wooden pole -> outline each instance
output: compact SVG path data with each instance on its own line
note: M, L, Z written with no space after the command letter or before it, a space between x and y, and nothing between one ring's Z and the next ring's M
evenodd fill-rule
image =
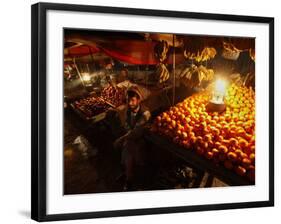
M83 85L85 88L85 84L83 79L77 66L75 61L75 57L73 60L73 61L75 68L79 76L79 78L80 78Z

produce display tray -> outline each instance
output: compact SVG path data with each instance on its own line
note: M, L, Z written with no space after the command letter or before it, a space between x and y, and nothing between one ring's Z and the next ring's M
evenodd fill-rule
M107 112L109 109L113 109L114 107L113 105L109 103L102 99L104 102L110 106L108 109L103 112L91 117L86 116L83 112L84 111L82 111L73 104L75 103L72 103L70 104L72 109L77 115L83 119L83 120L93 122L91 123L96 123L104 119L105 119Z
M203 157L196 154L193 150L189 150L185 148L178 146L168 139L157 134L153 133L147 129L145 132L145 139L151 143L165 150L167 150L195 167L204 171L206 171L215 176L222 181L231 186L252 185L255 184L248 179L238 175L234 172L225 168L221 165L217 165Z

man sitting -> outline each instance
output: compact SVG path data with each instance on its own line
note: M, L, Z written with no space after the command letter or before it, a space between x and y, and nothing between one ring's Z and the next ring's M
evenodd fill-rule
M136 165L143 165L143 149L145 143L143 139L143 129L144 125L148 122L151 116L149 110L145 109L145 107L141 105L142 96L137 86L131 86L127 91L127 108L124 129L126 130L126 134L117 139L114 144L115 148L118 148L122 150L121 155L121 163L125 171L125 176L126 180L125 183L124 190L129 190L132 186L132 181Z

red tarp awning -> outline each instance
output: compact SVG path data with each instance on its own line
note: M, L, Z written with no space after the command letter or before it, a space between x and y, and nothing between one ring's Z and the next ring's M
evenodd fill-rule
M118 40L108 44L100 44L100 46L92 46L82 45L65 49L65 57L79 57L92 54L101 53L101 52L112 58L129 64L142 65L153 65L159 63L154 54L154 49L156 42L152 41L140 41L122 40ZM182 54L176 54L176 62L178 63L183 62L184 58ZM172 50L170 50L169 59L168 57L167 63L172 64Z

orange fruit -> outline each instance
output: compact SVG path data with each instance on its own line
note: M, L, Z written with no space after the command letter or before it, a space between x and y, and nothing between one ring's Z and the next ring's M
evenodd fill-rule
M250 155L252 152L251 147L249 146L245 148L244 147L244 152L248 155Z
M248 145L248 143L245 139L241 138L239 140L239 144L241 148L246 148Z
M209 148L213 148L214 146L214 141L212 140L208 142L208 144Z
M244 126L244 122L240 121L239 121L235 124L238 126L244 127L242 126Z
M185 115L183 114L180 115L180 120L185 120Z
M215 135L219 136L220 132L220 130L216 128L215 128L212 130L212 134Z
M205 157L210 160L211 159L212 159L214 155L213 156L213 152L209 151L208 151L205 153Z
M250 160L247 158L243 158L242 162L242 166L247 169L251 164L251 160Z
M214 146L217 148L219 148L221 145L221 143L219 142L215 142Z
M212 151L214 156L215 156L219 154L219 150L215 148L213 148Z
M228 159L233 162L235 162L237 159L237 154L234 152L229 152L227 155Z
M167 123L170 123L171 122L171 118L168 116L169 117L165 117L167 118L165 119Z
M218 148L219 152L225 154L229 151L228 150L226 146L222 145L221 144Z
M184 131L184 127L179 123L177 123L177 128L176 126L177 130Z
M251 153L249 157L252 163L256 162L255 161L255 154L253 153Z
M201 136L197 136L197 141L195 142L202 143L203 143L203 137Z
M231 119L231 116L228 114L226 116L225 114L225 119L228 123Z
M236 151L235 149L235 154L240 157L241 157L243 153L242 150L238 149Z
M201 145L204 150L207 150L208 148L208 142L202 142Z
M171 126L174 128L176 128L176 124L177 125L175 120L171 120Z
M245 176L246 174L246 169L244 167L240 166L236 166L235 168L235 172L239 175L241 176Z
M197 146L196 149L196 153L199 155L203 155L204 154L204 150L199 146Z
M194 145L196 142L196 137L192 136L191 138L190 136L190 144Z
M229 160L225 160L224 162L224 166L225 168L230 170L233 169L233 165L231 161Z
M161 122L162 119L161 116L157 116L156 119L157 122Z
M216 125L216 121L212 120L211 119L210 124L211 126L215 126Z
M192 126L196 125L195 124L195 122L192 117L192 120L188 123Z
M219 118L216 114L214 117L213 115L213 120L216 122L220 121L219 120Z
M219 118L219 121L222 122L220 123L225 122L225 118L222 114Z
M237 147L238 145L238 140L234 138L230 138L229 140L229 144L232 146Z
M170 131L174 130L174 127L172 125L168 125L167 129L168 127L168 131L169 129Z
M223 138L222 143L227 147L230 145L229 140L225 139L224 140Z
M250 141L252 137L252 135L250 134L245 133L243 137L248 141Z
M219 123L217 123L216 126L217 129L220 130L222 129L222 125Z
M229 134L231 137L235 137L236 135L236 131L235 130L231 130L230 129Z
M206 126L203 130L203 134L207 134L211 135L209 132L208 128Z
M183 141L183 146L188 149L191 149L191 144L186 140Z
M222 135L218 135L220 136L217 136L217 140L221 142L225 141L224 140L224 137Z
M188 136L186 132L182 132L181 135L182 139L187 139Z
M185 121L187 124L190 123L191 120L188 116L187 118L186 116Z
M243 152L240 156L243 161L244 158L248 158L248 155L247 154Z

